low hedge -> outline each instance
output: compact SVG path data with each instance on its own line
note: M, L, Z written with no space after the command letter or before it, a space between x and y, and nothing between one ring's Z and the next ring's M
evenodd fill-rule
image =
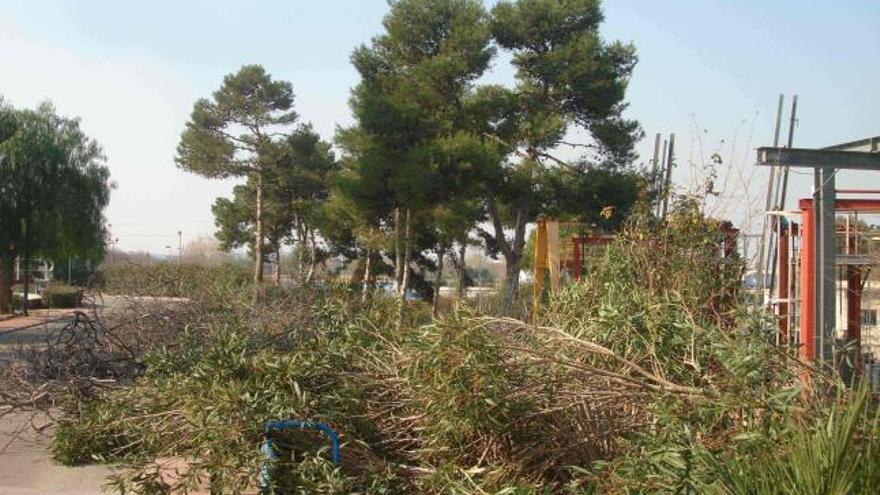
M48 308L74 308L80 306L82 295L82 291L75 287L64 285L49 286L43 293L43 305Z
M16 310L20 310L22 308L22 304L23 292L13 292L11 300L12 309ZM35 299L29 300L28 309L39 309L43 307L40 299Z

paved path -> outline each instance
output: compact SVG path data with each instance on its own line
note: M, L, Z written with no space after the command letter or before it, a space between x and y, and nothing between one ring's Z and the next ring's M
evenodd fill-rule
M0 450L7 446L0 456L0 495L95 495L102 494L102 487L107 476L113 472L108 467L96 465L77 467L65 467L52 462L48 447L50 430L39 434L29 425L31 413L15 413L0 418ZM44 420L35 419L35 423L42 424Z
M0 333L8 331L37 325L61 318L67 318L74 313L77 309L39 309L39 310L29 310L29 316L20 316L4 315L0 316Z
M66 467L52 462L49 450L51 428L38 434L30 424L31 412L17 412L0 417L0 495L102 495L102 486L107 476L112 472L105 466ZM53 332L59 330L71 320L74 310L32 310L29 317L18 316L0 319L0 366L4 366L16 348L29 345L40 345ZM35 418L34 423L39 425L47 423L45 419Z
M110 467L98 465L67 467L52 462L49 450L51 431L49 427L39 435L30 425L31 413L18 412L0 417L0 495L96 495L104 493L102 488L108 475L113 474ZM29 318L19 317L0 319L0 366L4 365L17 347L30 345L40 345L51 333L61 329L72 319L73 310L34 310ZM113 311L124 306L126 299L122 298L105 297L102 301L102 311ZM172 461L168 468L171 473L180 467ZM196 494L208 494L208 490L203 487L200 491L190 492ZM179 302L179 299L154 299L164 302ZM169 474L168 480L175 479Z

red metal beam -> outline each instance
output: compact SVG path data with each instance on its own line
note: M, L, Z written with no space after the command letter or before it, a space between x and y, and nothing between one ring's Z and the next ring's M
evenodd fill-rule
M876 213L880 213L880 199L845 199L837 199L835 202L835 211L860 211ZM799 204L802 211L804 210L805 206L808 208L812 208L813 199L809 198L799 200Z

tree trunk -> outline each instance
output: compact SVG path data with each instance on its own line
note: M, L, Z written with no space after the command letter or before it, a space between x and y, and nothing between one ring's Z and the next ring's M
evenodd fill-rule
M361 299L364 304L368 301L370 292L370 277L371 267L372 249L368 247L366 254L365 266L363 278L362 290Z
M259 291L259 287L263 280L263 225L262 221L263 207L263 176L262 171L257 173L256 204L255 233L254 240L254 247L255 263L254 278L255 290Z
M522 208L517 208L514 226L514 237L512 242L508 242L504 230L503 224L494 200L490 199L488 203L489 211L495 232L495 237L506 262L505 279L503 288L500 312L502 316L510 316L518 287L522 256L525 244L525 232L527 221L526 211Z
M442 248L438 250L438 265L434 291L432 305L432 317L437 319L438 313L438 307L440 296L440 291L442 280L444 265L444 261L446 249Z
M403 253L401 247L401 235L400 226L401 220L400 209L399 207L395 209L394 216L395 227L394 225L395 255L395 281L394 286L396 294L400 296L402 282L403 280Z
M300 284L304 281L305 265L306 237L304 232L304 228L301 223L298 223L296 227L297 239L297 250L296 273L297 283Z
M511 316L514 303L519 284L520 262L519 258L514 256L505 257L506 264L505 277L502 296L501 306L500 310L501 316Z
M29 316L29 307L28 309L29 301L29 278L28 273L29 259L26 252L25 252L21 262L24 268L20 272L19 276L22 278L23 284L22 311L23 316Z
M410 208L406 209L406 218L405 223L403 260L401 269L402 273L402 281L398 296L399 310L397 326L398 330L401 328L403 320L403 314L406 301L406 292L409 284L410 274L409 263L410 265L410 252L411 248L410 244Z
M457 289L458 293L458 298L461 300L465 300L467 288L466 285L466 252L467 244L463 241L460 245L459 249L458 278L458 285Z
M309 247L309 268L305 280L306 284L310 284L313 280L315 269L317 263L316 246L314 234L314 229L308 229L306 234L307 238L307 243Z
M409 267L411 259L411 255L410 222L411 218L410 209L407 207L406 214L404 232L404 245L402 269L402 278L401 299L405 301L405 294L407 289L408 289L410 277L410 271Z
M280 245L276 245L275 252L276 265L275 274L275 285L281 288L281 254Z
M0 259L0 314L8 314L12 311L11 304L11 290L13 271L12 263L8 260Z

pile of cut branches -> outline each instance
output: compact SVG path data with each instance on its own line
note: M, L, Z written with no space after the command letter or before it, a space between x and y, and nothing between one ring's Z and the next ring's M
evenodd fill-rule
M552 301L543 321L532 324L463 311L432 322L421 308L412 307L399 326L396 302L380 297L362 305L358 294L335 288L274 293L256 305L231 288L205 288L206 301L195 297L166 320L146 319L141 333L158 336L135 359L144 372L128 384L68 400L53 444L57 458L67 463L116 462L130 467L113 479L119 492L173 493L208 485L217 493L243 493L256 487L267 458L260 451L265 420L294 419L325 422L340 433L343 443L340 465L330 463L325 439L303 431L276 438L284 446L271 471L272 488L279 493L581 494L592 493L773 493L761 490L788 475L821 480L843 462L855 466L824 493L864 493L878 481L876 454L880 441L876 408L862 394L846 390L835 379L798 362L793 351L770 345L771 322L742 309L738 300L739 262L720 257L716 225L685 208L664 224L637 217L591 268L584 282L570 287ZM179 476L167 476L168 461L186 467ZM801 377L810 377L811 394L801 393ZM797 469L771 459L799 458ZM769 460L759 469L748 464L750 457ZM810 455L819 447L829 449L830 455ZM657 269L650 278L642 270Z

